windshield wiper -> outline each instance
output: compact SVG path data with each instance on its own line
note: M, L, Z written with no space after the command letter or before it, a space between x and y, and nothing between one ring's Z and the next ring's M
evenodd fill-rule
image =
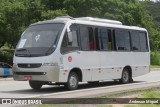
M58 37L59 33L59 31L56 36L56 38L52 45L50 46L52 47L49 47L47 51L46 50L45 55L50 55L48 54L52 53L53 49L54 48L54 51L56 47L53 47L51 46L56 46L57 43L56 42L58 41L59 35Z
M23 48L19 49L16 49L16 56L23 56L21 57L26 56L31 56L30 52L27 50L29 49ZM25 50L28 54L24 53ZM21 52L22 52L22 53L21 54Z

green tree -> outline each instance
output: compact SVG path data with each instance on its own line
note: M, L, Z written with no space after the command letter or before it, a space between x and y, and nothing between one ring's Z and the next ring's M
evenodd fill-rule
M105 18L109 19L113 19L122 21L124 24L137 26L145 26L144 23L145 25L144 21L149 20L149 21L152 20L151 17L145 15L148 15L147 11L145 11L143 7L138 0L102 0L65 0L64 5L69 15L75 17L89 16ZM144 17L150 18L148 20Z
M48 10L46 9L44 4L39 0L2 0L0 3L0 40L0 47L4 45L6 43L8 44L9 48L15 48L18 41L22 32L23 32L26 27L27 27L32 23L37 22L43 20L54 18L57 16L66 15L66 10L62 9L54 10Z
M64 4L62 3L66 0L40 0L43 5L44 5L46 10L58 10L61 9L59 10L64 9Z

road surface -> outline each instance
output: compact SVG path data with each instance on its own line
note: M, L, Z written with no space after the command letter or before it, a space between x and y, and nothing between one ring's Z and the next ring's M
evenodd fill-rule
M42 89L37 91L31 89L28 83L29 82L23 81L15 81L11 79L0 79L0 98L27 98L39 96L54 94L64 92L69 92L62 86L49 86L47 85L42 87ZM156 81L160 81L160 71L151 71L150 73L139 77L134 78L134 83L131 84L133 85L137 83L149 82ZM85 84L80 84L78 90L90 89L95 88L104 87L108 87L108 88L112 86L118 87L119 85L119 84L112 81L108 81L97 84L89 84L83 83Z

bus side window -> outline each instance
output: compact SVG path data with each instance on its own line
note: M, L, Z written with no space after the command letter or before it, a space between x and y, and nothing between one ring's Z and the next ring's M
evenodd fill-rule
M131 46L130 45L130 36L128 31L126 30L120 29L116 29L115 32L115 38L116 46L116 50L121 51L130 51Z
M98 50L100 50L100 36L98 34L98 28L95 28L95 36L96 48Z
M61 47L61 53L65 53L71 51L78 50L79 49L78 36L78 31L76 27L76 25L71 25L70 30L71 28L71 31L67 33L67 30L63 38L62 44Z
M67 32L66 32L63 38L62 45L61 47L67 47L68 43L67 42Z
M100 28L99 31L99 37L101 50L112 50L112 41L111 30L106 28Z
M112 30L108 29L108 49L109 51L113 50L112 42L112 38L111 31Z
M91 50L95 50L94 37L93 33L93 29L90 27L88 27L89 35L89 49Z
M81 49L84 50L89 50L89 44L88 46L89 42L89 35L88 30L86 26L80 26L80 31L81 45Z
M132 51L140 51L140 39L138 33L138 31L132 31L131 34L131 41L132 47Z
M141 51L146 52L148 52L148 44L146 34L145 32L139 32L140 44Z
M80 26L80 30L81 44L81 49L84 50L88 51L89 50L95 50L95 45L94 40L93 29L90 27L84 26Z

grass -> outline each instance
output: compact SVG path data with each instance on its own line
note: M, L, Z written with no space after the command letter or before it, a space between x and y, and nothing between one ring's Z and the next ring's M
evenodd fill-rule
M156 87L158 88L150 88L143 90L145 89L141 90L131 90L119 93L116 93L103 96L100 98L118 98L123 96L127 96L135 94L138 95L142 95L140 94L147 93L154 92L158 90L160 90L160 87Z
M30 107L159 107L159 105L157 104L47 104L45 105L34 105ZM137 94L138 96L138 98L160 98L160 87L156 87L158 88L153 88L142 90L130 91L114 94L112 94L100 97L100 98L119 98L132 95ZM99 97L95 97L98 98L99 98Z
M156 65L152 65L149 67L154 68L160 68L160 66Z
M160 91L154 91L156 90L152 91L148 92L149 91L141 93L142 95L141 99L142 98L160 98ZM158 104L138 104L134 105L124 105L124 107L159 107L160 105Z
M160 92L154 91L150 91L152 92L145 92L143 96L145 98L160 98Z
M120 97L128 95L137 94L139 95L139 98L160 98L160 89L158 88L150 88L152 89L142 90L134 91L130 91L122 93L114 94L109 95L107 98L110 97L108 98L113 98ZM111 104L110 107L160 107L160 105L158 104L120 104L114 105L116 104ZM101 106L104 107L108 107L108 105L104 104L106 105Z

